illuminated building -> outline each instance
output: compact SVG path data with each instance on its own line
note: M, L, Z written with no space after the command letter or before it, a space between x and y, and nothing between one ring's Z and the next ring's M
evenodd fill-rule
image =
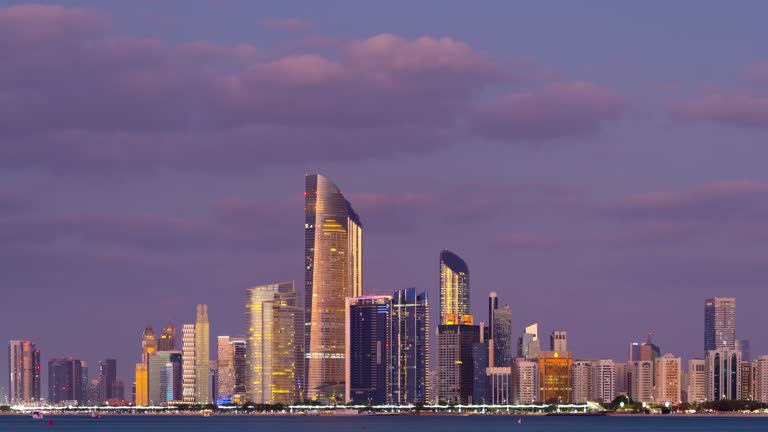
M429 368L429 308L427 292L416 294L416 288L407 288L396 291L393 296L392 329L393 345L392 349L393 365L392 387L393 403L398 404L409 404L419 402L426 403L430 401L430 392L428 380Z
M9 400L10 404L17 404L39 402L41 398L41 384L40 375L41 371L40 354L40 350L36 348L34 342L27 340L10 340L9 345Z
M573 385L572 383L573 391L572 402L581 404L591 399L593 388L593 360L578 360L573 362Z
M135 398L134 402L136 406L148 406L149 399L148 398L148 367L146 363L137 363L135 371Z
M471 401L473 389L473 345L480 340L480 327L468 324L450 324L438 326L438 400L448 402L467 403Z
M184 324L182 327L182 401L185 403L195 403L197 394L196 353L195 345L196 339L195 324Z
M345 362L344 330L345 298L362 296L362 224L359 217L337 186L326 177L316 174L305 175L305 301L304 328L305 368L297 366L297 373L305 372L306 378L299 382L301 391L306 398L326 401L340 398L344 390Z
M147 369L148 382L147 395L149 405L155 406L178 400L182 397L180 393L180 385L181 381L180 377L182 357L182 353L177 351L160 351L150 354Z
M357 403L370 403L376 405L392 403L392 296L364 296L346 299L346 312L345 395L346 401Z
M246 391L249 401L256 403L276 404L277 403L288 404L296 402L299 397L297 382L302 356L302 333L303 313L297 302L297 294L293 281L254 287L246 290L246 303L247 351L245 357L247 365L247 380ZM337 322L338 327L344 326L342 322Z
M53 359L48 362L48 382L49 394L48 399L50 403L57 404L65 403L70 404L84 404L87 397L87 390L84 386L82 373L83 363L79 360L68 357L61 357Z
M687 380L687 398L686 402L693 404L697 404L706 401L706 372L705 361L702 359L690 359L688 362L688 368L686 372Z
M636 403L649 403L653 401L653 363L648 360L633 361L628 363L629 375L629 386L630 398Z
M210 359L209 346L210 342L209 335L209 327L207 307L204 303L197 306L197 314L194 331L195 331L195 382L196 388L195 401L199 404L207 404L211 402L210 397L211 393L210 388L209 376L210 372Z
M573 362L570 352L562 352L543 351L538 354L539 394L538 400L547 403L551 402L562 403L570 403L573 389L572 386Z
M615 390L616 385L615 381L616 377L616 370L614 361L609 359L601 359L592 361L592 385L590 397L590 401L596 401L605 403L609 403L613 401L616 395Z
M115 359L106 359L99 362L98 394L99 398L98 403L105 403L116 397L113 392L115 383L117 379L117 363Z
M209 362L209 372L208 376L209 388L210 391L209 398L210 403L216 403L219 397L218 394L218 368L216 359Z
M512 321L512 317L510 305L505 305L501 308L494 311L493 321L489 322L491 330L491 339L488 344L493 346L489 361L492 358L494 367L511 367L513 356Z
M682 402L682 359L669 353L656 359L655 372L656 376L655 395L655 403L663 404L664 403L676 404Z
M521 357L513 359L512 374L512 403L517 404L530 404L536 402L538 397L538 365L536 361L532 361Z
M217 336L217 366L218 372L217 377L218 397L224 399L231 397L234 393L235 380L234 363L234 347L229 336Z
M550 350L554 352L567 352L567 331L553 331L550 337Z
M729 297L713 297L705 300L704 322L704 349L707 351L724 348L734 350L736 342L735 334L736 326L736 302L735 298Z
M231 338L230 342L233 346L233 360L234 378L233 399L236 403L245 402L246 398L247 384L247 364L246 360L247 346L245 338L240 337ZM303 358L303 352L302 337L295 337L296 342L295 347L297 354L296 364L302 364ZM297 324L300 330L303 323L303 315L298 318L302 321ZM295 372L295 379L299 378L298 372Z
M149 355L157 350L157 340L156 335L153 330L151 326L147 326L142 334L142 361L146 363Z
M176 330L172 323L169 321L163 330L160 336L158 344L158 351L176 351Z
M754 396L753 398L756 402L763 403L768 403L768 355L762 355L753 361L754 388L753 392Z
M707 351L705 358L706 388L707 401L728 400L738 400L742 399L741 375L742 371L741 366L741 353L732 349L724 348Z
M748 400L752 400L753 396L753 373L751 363L746 361L742 361L741 364L741 394L743 399Z
M519 338L518 345L518 356L531 359L535 359L539 356L540 346L538 336L538 324L534 323L526 327L523 335Z
M440 324L443 325L460 322L462 317L470 314L470 275L468 267L464 260L457 255L450 251L445 250L440 253Z

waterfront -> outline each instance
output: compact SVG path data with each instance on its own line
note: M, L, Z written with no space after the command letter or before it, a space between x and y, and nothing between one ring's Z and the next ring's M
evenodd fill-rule
M256 416L213 416L209 417L165 415L131 416L109 415L96 421L86 416L51 416L41 420L35 420L25 416L0 416L0 431L39 431L46 430L88 432L104 431L115 432L167 432L171 431L200 432L228 430L233 432L250 431L286 432L313 430L313 432L389 432L397 430L417 430L421 432L481 431L486 432L505 432L514 431L537 432L641 432L686 432L737 432L768 431L768 417L722 416L618 416L596 417L564 417L524 416L521 424L517 424L517 416L360 416L292 416L278 417Z

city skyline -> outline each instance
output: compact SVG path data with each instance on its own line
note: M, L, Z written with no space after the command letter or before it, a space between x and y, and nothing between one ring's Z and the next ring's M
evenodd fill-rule
M127 395L138 360L141 331L150 324L158 337L170 319L176 330L176 349L181 350L183 323L193 323L195 304L210 305L210 335L242 336L242 290L265 283L293 280L303 297L302 174L316 172L334 180L365 224L364 293L388 295L409 286L431 297L431 337L440 319L435 260L445 248L464 258L472 271L471 314L485 322L488 292L497 291L500 305L510 304L513 338L528 324L538 323L542 351L552 330L566 330L573 358L625 358L627 345L652 330L656 344L684 359L702 358L703 299L719 296L739 299L738 339L749 339L754 358L768 350L762 331L762 307L768 300L764 217L768 212L768 178L764 172L766 119L759 107L766 99L768 52L748 41L763 40L765 3L726 9L704 1L693 20L686 5L659 3L599 7L492 4L489 8L395 2L388 7L330 3L323 7L234 1L227 7L205 2L124 5L85 0L31 6L0 0L0 54L14 63L0 73L0 192L0 340L32 340L41 352L41 365L61 356L86 361L93 379L99 361L115 358ZM738 22L724 39L710 30L725 22ZM679 38L679 21L688 23L688 38ZM0 370L8 370L8 356L1 356Z

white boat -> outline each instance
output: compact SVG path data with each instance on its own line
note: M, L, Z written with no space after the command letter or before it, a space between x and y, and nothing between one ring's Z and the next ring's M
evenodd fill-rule
M31 415L33 419L43 419L44 417L42 412L38 410L35 410L31 412Z

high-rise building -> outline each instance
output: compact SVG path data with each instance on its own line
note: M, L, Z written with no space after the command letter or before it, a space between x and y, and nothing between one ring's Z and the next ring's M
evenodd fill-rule
M299 387L302 359L302 335L303 312L297 302L297 293L293 281L252 287L246 290L246 314L247 352L245 358L247 362L247 383L246 390L249 401L257 403L288 404L296 402L299 398ZM334 323L335 327L344 328L343 313L340 321ZM344 340L336 340L338 346L344 346ZM315 306L319 308L322 304L316 298ZM317 329L324 328L318 324ZM341 355L343 361L343 351Z
M11 340L9 343L9 402L12 404L17 404L39 402L41 398L41 383L40 376L41 372L40 355L40 350L36 348L34 342L27 340Z
M649 360L636 360L628 363L629 375L630 398L636 403L651 403L653 400L653 363Z
M614 395L616 396L629 394L629 371L627 362L618 362L614 363L615 373L615 382Z
M489 341L483 341L483 335L485 328L482 322L480 325L480 333L481 341L473 344L472 352L473 362L473 389L471 401L476 404L487 403L491 400L486 394L489 386L488 378L489 360Z
M538 354L539 394L538 400L542 402L548 403L552 402L560 404L571 402L573 387L573 361L570 352L563 352L543 351Z
M753 400L753 374L751 362L743 361L741 363L741 384L740 382L742 399L747 400Z
M512 395L513 385L513 367L489 367L487 370L487 389L485 392L485 400L473 400L475 404L485 403L490 404L512 404L513 394Z
M467 403L471 400L473 389L473 364L472 353L473 345L480 340L480 327L475 325L463 324L438 325L438 401Z
M590 400L606 403L612 402L615 397L616 379L616 370L614 361L610 359L600 359L592 362L592 376L593 382L591 390Z
M590 399L593 392L593 360L578 360L573 362L573 391L572 402L580 404L592 399Z
M112 391L113 399L121 402L125 402L125 388L124 384L122 380L117 379L112 387ZM120 403L123 404L125 403Z
M195 374L196 392L195 399L198 404L206 404L211 403L210 396L211 395L209 378L210 370L210 354L209 349L210 343L208 313L207 305L200 303L197 307L197 315L195 325Z
M142 339L141 343L142 347L142 362L147 362L149 355L157 350L157 338L155 332L151 326L147 326L142 334Z
M117 366L116 359L106 359L99 362L99 370L98 387L99 403L105 403L115 398L113 391L114 385L117 379Z
M304 371L306 378L299 381L300 391L307 398L325 400L340 398L344 390L345 362L344 356L345 350L344 310L346 297L358 297L362 295L362 224L360 218L337 186L326 177L316 174L310 174L305 177L305 298L304 330L305 366L297 368L299 372Z
M468 267L465 261L453 252L444 249L440 254L440 325L455 324L461 322L463 316L470 314L470 275Z
M736 299L732 297L713 297L705 300L704 321L705 325L704 344L705 351L709 351L719 349L726 349L735 350L736 336Z
M163 329L158 342L158 351L176 351L176 330L171 321L169 321Z
M183 324L182 329L182 401L185 403L196 403L197 390L196 343L196 337L195 324Z
M148 404L153 406L162 405L173 401L177 401L182 397L180 393L182 353L178 351L158 351L149 355L149 359L147 367L148 383L147 392Z
M218 374L217 390L219 398L224 399L231 398L234 393L235 380L234 361L234 344L232 344L230 336L217 336L217 362Z
M682 359L668 353L663 356L656 359L655 372L656 376L655 395L655 403L665 403L676 404L682 402Z
M69 357L62 357L53 359L48 362L48 374L49 402L54 404L67 403L84 404L87 397L87 391L83 386L82 368L83 364L80 360Z
M733 349L723 348L707 351L705 358L706 382L707 401L728 400L739 400L742 398L741 389L741 353Z
M345 359L346 363L345 390L346 401L357 403L369 403L378 405L391 403L392 389L392 296L373 296L351 297L346 299L346 348Z
M535 359L538 358L540 347L538 336L538 324L534 323L526 327L523 335L518 339L518 356L531 359Z
M393 368L392 385L393 403L398 404L426 403L430 401L430 392L428 380L429 368L429 308L427 292L417 294L415 288L407 288L396 291L393 295L392 335L393 339Z
M640 359L640 343L638 342L633 342L629 344L628 357L628 361L631 362L636 361Z
M650 361L652 366L652 384L655 388L656 382L656 374L655 370L656 366L656 359L661 356L660 352L660 348L652 342L652 333L653 332L649 331L647 337L647 342L639 344L638 355L638 360L643 361Z
M209 399L212 403L216 403L219 398L218 387L218 368L216 359L209 362L209 391L210 389Z
M521 357L513 359L512 374L512 400L513 404L527 404L534 403L538 398L538 365L536 361L532 361Z
M233 403L242 403L246 401L247 397L247 364L246 360L247 344L245 337L232 337L230 343L234 346L233 353L234 383L233 394ZM303 366L303 338L299 337L294 339L298 341L295 345L295 349L298 354L296 362L299 366ZM300 368L296 368L298 372L295 372L295 377L301 378ZM298 324L299 328L303 323L303 315L300 314L299 319L301 320Z
M567 352L567 331L560 331L553 331L550 337L550 351L557 352Z
M697 404L706 401L706 372L705 361L702 359L688 359L687 377L688 377L687 381L686 402L693 404Z
M768 403L768 355L762 355L753 361L754 387L753 392L755 401L761 403Z
M148 364L143 362L136 364L135 373L135 383L134 404L137 406L149 406L148 385Z
M494 338L494 328L493 324L495 321L495 314L498 309L498 299L497 294L494 290L489 293L489 306L488 320L489 326L487 339L489 340Z
M511 307L507 304L501 308L495 310L493 320L489 323L491 330L491 339L488 344L492 346L492 359L494 367L511 367L513 356L512 321Z

